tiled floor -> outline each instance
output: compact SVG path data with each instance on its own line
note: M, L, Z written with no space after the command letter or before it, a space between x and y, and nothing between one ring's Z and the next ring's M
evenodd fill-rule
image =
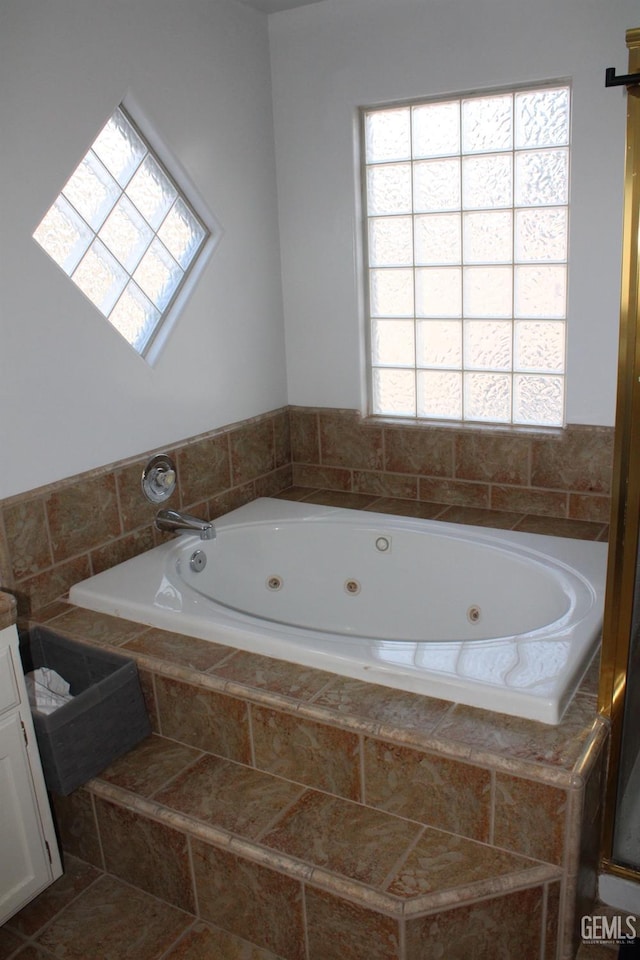
M0 960L101 960L279 960L276 955L249 943L155 898L124 882L70 856L65 856L65 875L0 929ZM575 960L615 960L618 948L612 945L582 944Z
M0 960L52 960L63 957L67 960L279 960L274 953L256 947L144 892L73 857L65 856L65 875L0 929Z

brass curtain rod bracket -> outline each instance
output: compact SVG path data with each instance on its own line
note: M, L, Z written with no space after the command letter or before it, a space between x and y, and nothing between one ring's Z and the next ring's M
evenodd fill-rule
M609 87L614 86L635 86L640 85L640 72L631 74L616 76L616 69L613 67L605 69L605 86Z

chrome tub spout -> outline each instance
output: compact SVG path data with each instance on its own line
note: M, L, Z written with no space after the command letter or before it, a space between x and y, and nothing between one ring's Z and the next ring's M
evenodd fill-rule
M169 532L177 532L186 531L199 533L201 540L211 540L216 538L216 532L213 523L201 519L188 514L184 514L172 509L165 509L158 511L155 520L155 525L158 530Z

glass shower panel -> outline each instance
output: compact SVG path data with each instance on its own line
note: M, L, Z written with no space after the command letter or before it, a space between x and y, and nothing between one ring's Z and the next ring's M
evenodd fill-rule
M640 870L640 738L638 734L640 725L640 555L636 560L635 583L631 631L627 669L627 676L619 769L613 845L613 857L616 862L635 870Z

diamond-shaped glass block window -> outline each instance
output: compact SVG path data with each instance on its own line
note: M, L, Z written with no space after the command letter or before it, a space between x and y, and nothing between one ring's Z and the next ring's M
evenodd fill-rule
M137 129L121 105L115 111L35 231L33 237L97 308L140 355L145 356L209 238L210 232L187 198Z

